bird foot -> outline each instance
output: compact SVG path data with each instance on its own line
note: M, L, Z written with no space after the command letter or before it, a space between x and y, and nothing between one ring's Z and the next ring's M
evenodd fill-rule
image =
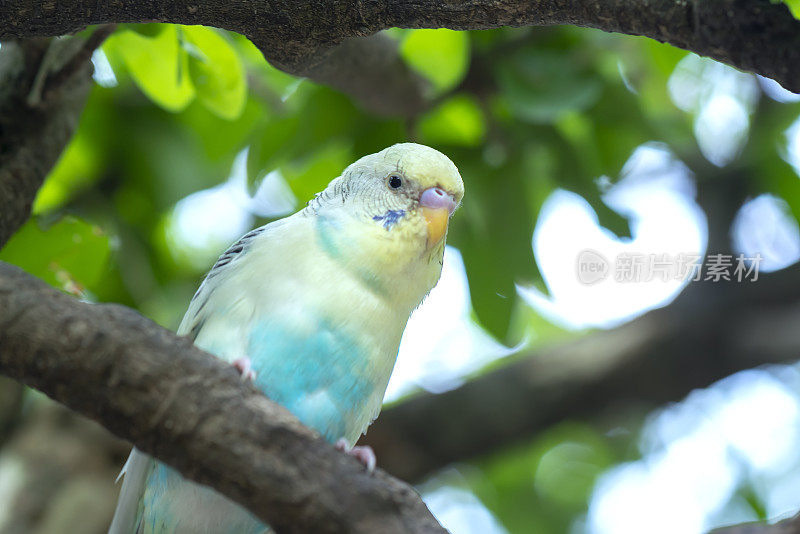
M232 362L233 367L238 371L244 381L248 381L253 382L256 377L256 373L252 369L252 363L249 357L242 357L237 359Z
M373 449L369 446L360 446L350 447L348 442L345 438L341 438L335 443L335 448L355 458L366 467L368 473L372 473L375 469L377 460Z

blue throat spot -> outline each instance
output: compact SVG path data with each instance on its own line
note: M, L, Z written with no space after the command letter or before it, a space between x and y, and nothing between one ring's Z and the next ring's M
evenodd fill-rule
M383 227L388 230L398 222L401 218L405 216L405 210L388 210L385 214L381 215L377 215L373 217L373 220L378 221L382 221Z

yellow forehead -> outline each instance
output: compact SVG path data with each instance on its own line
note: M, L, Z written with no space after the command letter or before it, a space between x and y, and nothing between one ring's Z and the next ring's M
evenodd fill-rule
M400 171L408 178L416 182L422 189L438 186L454 196L455 202L460 202L464 193L463 181L454 163L446 156L440 152L427 146L413 143L401 143L392 146L379 153L388 169L393 168Z

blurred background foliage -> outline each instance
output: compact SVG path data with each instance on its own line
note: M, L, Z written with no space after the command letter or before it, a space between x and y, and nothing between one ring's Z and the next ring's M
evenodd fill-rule
M468 283L467 314L495 339L510 347L535 346L584 334L551 322L519 295L518 286L549 289L532 252L532 236L543 205L555 191L570 191L586 200L610 236L624 240L631 235L631 220L603 200L638 147L656 143L689 166L702 191L704 180L720 180L721 170L740 173L743 200L768 193L795 218L800 216L800 188L791 131L800 138L798 99L771 84L654 41L568 27L509 29L469 32L442 30L390 30L406 63L428 81L429 108L417 118L377 117L334 90L283 73L268 65L255 47L240 36L208 28L167 25L122 25L94 56L96 82L78 130L36 199L33 217L0 254L0 260L14 263L57 287L90 301L123 303L173 330L207 269L225 247L248 229L297 210L353 160L397 142L412 140L436 147L456 161L468 190L447 242L460 252ZM622 416L624 432L606 423L567 421L526 442L470 464L449 468L421 485L430 507L455 532L553 533L603 531L587 514L598 477L617 464L639 460L645 453L638 440L646 412L634 409ZM722 68L747 124L730 143L713 127L714 110L708 111L710 79ZM727 501L744 503L737 518L752 519L768 515L760 493L746 480L730 491ZM516 358L511 356L470 372L474 377ZM681 93L674 88L681 79L689 79L692 91ZM39 397L27 400L26 416L33 417ZM61 512L49 504L38 517Z
M464 254L475 311L482 324L498 337L514 339L508 328L517 305L513 283L539 280L529 243L539 206L557 186L579 193L594 206L605 226L622 235L628 233L626 221L602 204L596 178L617 176L636 145L657 138L678 147L694 144L690 117L675 107L666 95L666 80L685 53L668 46L568 28L500 30L472 33L437 30L393 30L407 64L430 80L431 109L413 121L371 116L342 94L274 70L246 39L207 28L166 25L132 25L120 30L103 45L105 75L93 92L76 135L40 193L34 209L42 224L66 211L95 222L116 239L109 242L116 250L103 277L84 287L99 299L134 305L166 326L174 326L199 277L222 245L236 236L195 236L208 245L204 251L197 243L175 247L171 235L175 204L195 191L225 184L237 155L247 150L247 192L254 196L272 171L278 171L294 196L292 208L301 206L356 157L408 139L439 147L453 158L469 181L470 194L448 240ZM263 208L258 222L291 210ZM182 305L163 309L164 294L174 295ZM635 98L627 86L641 79ZM794 176L775 177L777 187ZM620 75L621 57L630 72Z

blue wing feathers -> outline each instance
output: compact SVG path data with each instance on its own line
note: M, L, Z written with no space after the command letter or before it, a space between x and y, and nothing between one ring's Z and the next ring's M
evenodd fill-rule
M248 351L257 375L256 384L266 395L291 411L305 424L317 430L332 443L342 437L357 437L363 429L353 429L354 415L376 387L366 374L367 351L346 333L332 327L324 321L320 321L320 327L311 336L302 336L269 322L257 323L251 332Z

